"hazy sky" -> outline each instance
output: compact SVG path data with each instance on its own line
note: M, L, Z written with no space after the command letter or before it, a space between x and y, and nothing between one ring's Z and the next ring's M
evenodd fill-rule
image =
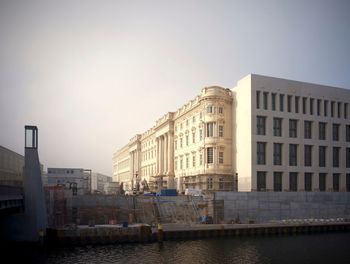
M325 1L296 0L254 1L178 1L116 1L32 1L0 0L0 144L17 152L24 153L24 124L38 125L39 131L39 149L40 161L46 167L81 167L112 175L112 154L137 133L141 133L154 125L155 121L168 111L174 111L197 95L203 86L216 85L233 88L238 80L250 73L261 74L329 85L350 88L350 1L329 0Z

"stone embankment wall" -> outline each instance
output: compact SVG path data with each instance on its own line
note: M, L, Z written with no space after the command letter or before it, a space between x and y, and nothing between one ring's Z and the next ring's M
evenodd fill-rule
M337 193L335 192L216 192L215 199L224 201L224 221L229 222L238 220L243 223L253 222L256 223L263 223L275 220L307 219L311 221L314 220L343 218L350 219L350 193L342 192Z

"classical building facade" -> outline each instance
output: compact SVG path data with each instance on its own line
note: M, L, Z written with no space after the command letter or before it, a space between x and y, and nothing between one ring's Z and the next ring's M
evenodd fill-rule
M220 190L230 191L234 190L245 191L350 191L350 91L345 89L251 74L238 81L234 89L227 89L215 86L203 88L198 96L174 112L169 112L157 121L154 127L143 133L132 138L129 143L113 155L113 165L115 181L123 182L124 188L131 189L145 181L152 190L163 188L176 188L180 191L190 188L199 189L209 192Z

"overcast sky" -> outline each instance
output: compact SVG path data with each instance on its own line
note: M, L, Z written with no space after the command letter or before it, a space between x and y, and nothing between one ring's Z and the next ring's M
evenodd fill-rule
M24 124L39 126L39 157L45 167L74 167L87 168L112 176L112 154L137 133L141 133L154 125L156 119L169 111L174 111L197 95L203 86L216 85L233 88L238 80L250 73L261 74L346 88L350 88L350 1L329 0L325 1L297 0L253 1L188 1L130 1L32 1L0 0L0 144L22 154L24 150Z

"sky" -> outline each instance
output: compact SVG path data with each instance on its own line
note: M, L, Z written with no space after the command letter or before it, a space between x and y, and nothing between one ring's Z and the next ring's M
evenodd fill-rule
M350 88L350 1L330 0L282 0L232 1L206 0L112 1L100 0L68 1L0 0L0 145L24 154L24 125L37 125L39 130L39 161L46 167L62 167L85 168L112 176L112 156L115 151L126 144L135 134L144 132L155 124L156 120L169 111L175 111L200 93L201 88L212 85L233 88L238 80L251 73L266 75L339 87Z

